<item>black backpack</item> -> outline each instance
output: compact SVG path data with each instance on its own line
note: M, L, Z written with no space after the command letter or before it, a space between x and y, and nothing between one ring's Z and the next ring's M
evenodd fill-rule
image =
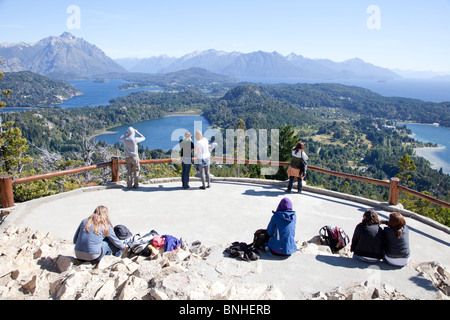
M268 241L269 241L270 237L268 234L266 229L258 229L254 234L254 238L252 244L251 244L254 248L258 250L265 251L265 246Z
M342 228L338 227L325 226L320 229L319 234L322 242L329 246L332 252L332 253L336 253L343 248L349 243L349 238Z

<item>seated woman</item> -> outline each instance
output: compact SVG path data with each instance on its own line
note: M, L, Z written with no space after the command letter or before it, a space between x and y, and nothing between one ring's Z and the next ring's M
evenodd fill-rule
M104 255L110 255L121 256L122 252L126 247L122 241L120 240L116 236L109 218L108 209L104 206L98 206L92 215L81 222L74 236L73 242L75 245L75 254L77 259L83 261L97 262L101 260Z
M283 198L279 204L276 211L274 211L271 219L267 228L267 232L270 237L267 243L268 247L273 254L278 255L289 256L297 250L297 247L295 241L296 215L295 211L293 209L291 200L287 198Z
M408 263L410 259L409 236L409 230L407 226L404 218L401 214L397 212L390 213L389 219L383 233L383 240L384 260L389 264L394 266L403 267Z
M364 211L362 222L357 225L354 231L351 244L351 252L353 252L353 257L364 262L374 263L379 262L383 255L382 245L383 235L383 230L380 226L380 222L376 211L372 209Z

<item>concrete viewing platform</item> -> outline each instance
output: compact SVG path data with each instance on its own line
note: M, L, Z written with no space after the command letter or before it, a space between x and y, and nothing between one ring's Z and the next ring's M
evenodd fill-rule
M388 204L312 187L306 186L301 194L285 194L285 182L254 179L214 178L210 189L200 190L199 178L191 178L191 190L182 190L180 178L168 179L157 179L141 184L138 189L128 189L119 184L86 188L18 204L2 224L1 229L11 225L28 227L72 242L74 233L82 219L87 218L99 204L108 207L112 224L124 224L135 234L144 234L154 229L161 235L171 235L190 243L198 240L205 246L212 247L204 263L193 266L202 277L214 281L222 277L218 267L222 261L236 260L223 255L223 250L234 241L250 243L256 230L266 228L274 210L283 197L289 197L297 214L296 239L298 246L318 235L324 225L341 226L351 239L355 227L362 219L363 211L373 207L382 219L387 219L391 211L400 211L405 217L410 231L411 263L402 269L392 267L383 262L373 265L366 264L344 256L330 254L297 252L286 260L262 254L255 271L230 274L236 281L265 283L276 285L287 299L304 299L319 291L325 292L375 277L381 283L388 283L411 299L436 299L437 290L429 280L420 275L414 267L421 263L435 261L448 270L450 269L450 229L431 220ZM240 265L251 265L256 262L237 261L234 265L238 270Z

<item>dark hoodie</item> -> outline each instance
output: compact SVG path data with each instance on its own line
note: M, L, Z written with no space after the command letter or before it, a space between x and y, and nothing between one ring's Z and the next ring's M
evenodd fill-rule
M296 251L297 247L295 241L296 215L295 211L292 210L292 202L287 198L283 198L279 204L276 211L274 212L267 229L270 238L267 244L274 252L285 255L290 255Z

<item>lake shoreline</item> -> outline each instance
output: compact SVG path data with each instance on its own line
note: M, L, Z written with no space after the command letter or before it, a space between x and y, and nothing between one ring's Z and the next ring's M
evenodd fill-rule
M447 165L448 164L437 155L435 154L437 153L445 151L446 147L444 146L439 146L437 147L426 147L414 148L415 154L416 156L421 157L429 161L430 162L430 166L432 169L439 170L442 168L444 173L449 174L450 174L450 172L446 172L447 170L445 169Z

